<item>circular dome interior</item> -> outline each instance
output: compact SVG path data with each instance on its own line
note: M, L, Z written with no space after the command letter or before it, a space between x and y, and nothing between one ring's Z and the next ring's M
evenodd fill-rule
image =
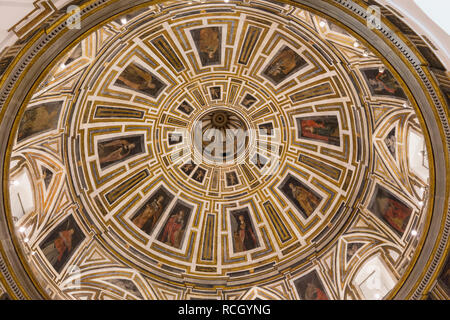
M385 299L404 275L419 245L427 215L432 156L427 151L427 135L410 89L386 59L339 22L293 5L270 1L209 1L205 2L170 1L140 7L98 25L62 52L44 73L17 117L10 150L9 193L11 216L28 263L39 284L52 299Z

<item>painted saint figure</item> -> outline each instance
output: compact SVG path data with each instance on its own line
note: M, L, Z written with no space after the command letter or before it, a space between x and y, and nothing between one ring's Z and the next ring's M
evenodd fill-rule
M303 120L302 123L302 136L307 137L328 141L328 136L329 136L333 133L331 129L326 127L323 121L321 120L314 120L311 119L307 120Z
M125 69L119 76L115 83L115 85L136 91L149 96L153 98L157 98L161 92L167 85L150 72L136 63L130 63Z
M99 159L101 166L104 166L109 163L119 161L130 155L133 149L136 148L136 144L124 139L114 140L110 142L98 145Z
M295 186L293 183L289 183L289 188L290 188L292 192L292 196L296 199L301 206L305 212L306 215L309 216L311 215L319 204L320 200L315 197L313 197L303 188L299 186Z
M191 34L195 43L202 66L216 65L221 63L221 27L206 27L198 29L191 30Z
M328 298L324 291L323 291L319 288L312 282L308 282L307 285L305 292L305 299L308 300L328 300Z
M378 185L375 192L369 208L370 211L383 220L397 233L400 235L404 234L412 213L412 209L406 205L390 192L379 186Z
M151 74L143 70L133 63L131 63L121 74L118 78L118 80L122 81L125 85L137 91L142 91L146 89L155 89L156 85Z
M244 98L242 102L241 103L244 107L249 108L255 103L257 102L257 99L249 94L247 94Z
M181 169L185 174L189 176L195 168L197 166L192 163L187 163L185 164L181 167Z
M197 181L198 182L202 183L205 177L205 175L206 171L202 169L199 168L194 174L193 179Z
M72 215L70 215L57 226L52 229L48 235L39 245L39 247L45 257L57 272L61 272L64 267L71 257L76 249L85 238L84 234L76 222Z
M163 210L164 195L160 195L151 203L147 203L143 211L139 214L132 220L135 225L146 233L150 234L156 224L157 221Z
M383 94L384 90L394 95L397 91L398 90L402 90L402 89L398 82L387 72L383 71L384 72L379 72L375 79L370 79L369 82L376 93L378 93Z
M19 127L17 139L19 141L23 140L33 135L50 130L56 129L58 125L59 115L61 110L62 104L61 100L58 102L49 102L36 106L34 106L26 110L21 120Z
M219 100L221 97L221 88L219 87L212 87L211 89L210 87L211 99L215 100Z
M165 226L162 234L161 241L174 247L179 247L183 231L185 212L184 210L179 210L177 213L171 216Z
M188 104L188 103L184 101L178 108L178 109L187 115L190 115L192 113L193 109L193 107Z
M403 99L408 99L400 84L391 73L390 71L383 68L370 68L362 70L363 75L366 79L368 86L372 95L376 95L387 96L395 97Z
M72 237L75 229L69 229L67 230L61 231L58 233L58 237L44 248L42 250L44 254L51 264L54 265L58 263L61 263L63 256L66 252L70 252L72 249Z
M234 233L234 244L235 252L241 252L253 249L257 246L257 240L251 226L245 219L244 215L240 214L237 217L237 229Z
M396 230L401 233L404 233L406 229L406 225L409 219L410 213L409 211L405 210L405 206L398 202L392 199L384 198L380 201L382 202L381 207L384 207L384 211L382 212L383 216L390 225Z
M395 132L395 127L388 135L385 140L385 143L389 151L394 158L396 157L396 146L397 144Z
M279 84L306 64L306 61L293 50L288 47L284 47L273 59L265 70L264 75L277 85Z
M200 52L206 54L208 58L208 59L212 60L214 57L218 49L220 44L219 35L217 28L204 28L200 30L199 37L199 42Z
M238 180L235 172L231 172L226 175L227 181L227 185L229 186L233 186L237 184L238 184Z
M303 300L330 300L321 281L316 271L313 271L309 273L294 281L295 286L299 296Z

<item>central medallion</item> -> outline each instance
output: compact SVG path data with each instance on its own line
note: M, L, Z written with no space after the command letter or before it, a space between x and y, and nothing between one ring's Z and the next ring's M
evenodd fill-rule
M244 159L246 154L250 136L249 127L243 117L233 110L222 108L217 108L213 110L209 110L201 115L194 124L194 145L196 150L200 155L203 160L219 165L235 163L240 159Z

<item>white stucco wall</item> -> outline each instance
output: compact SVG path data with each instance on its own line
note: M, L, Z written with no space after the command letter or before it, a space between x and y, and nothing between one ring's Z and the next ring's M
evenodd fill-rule
M16 35L12 32L8 32L9 29L16 24L35 8L34 4L37 0L0 0L0 51L6 46L13 44L17 39ZM56 8L60 8L70 2L70 0L52 0L52 2Z
M384 5L389 5L401 13L404 17L405 22L417 33L420 35L425 35L439 50L434 52L447 68L450 68L450 18L447 16L450 11L450 0L377 0Z

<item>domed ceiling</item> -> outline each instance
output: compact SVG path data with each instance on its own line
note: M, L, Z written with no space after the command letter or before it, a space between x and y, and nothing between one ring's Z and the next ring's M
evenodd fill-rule
M10 156L10 209L27 260L37 281L51 298L70 299L313 299L380 299L387 296L404 275L421 242L427 219L430 159L420 118L411 92L388 62L336 21L327 20L303 8L271 1L212 1L204 2L170 1L135 9L95 28L64 51L45 72L17 119Z

